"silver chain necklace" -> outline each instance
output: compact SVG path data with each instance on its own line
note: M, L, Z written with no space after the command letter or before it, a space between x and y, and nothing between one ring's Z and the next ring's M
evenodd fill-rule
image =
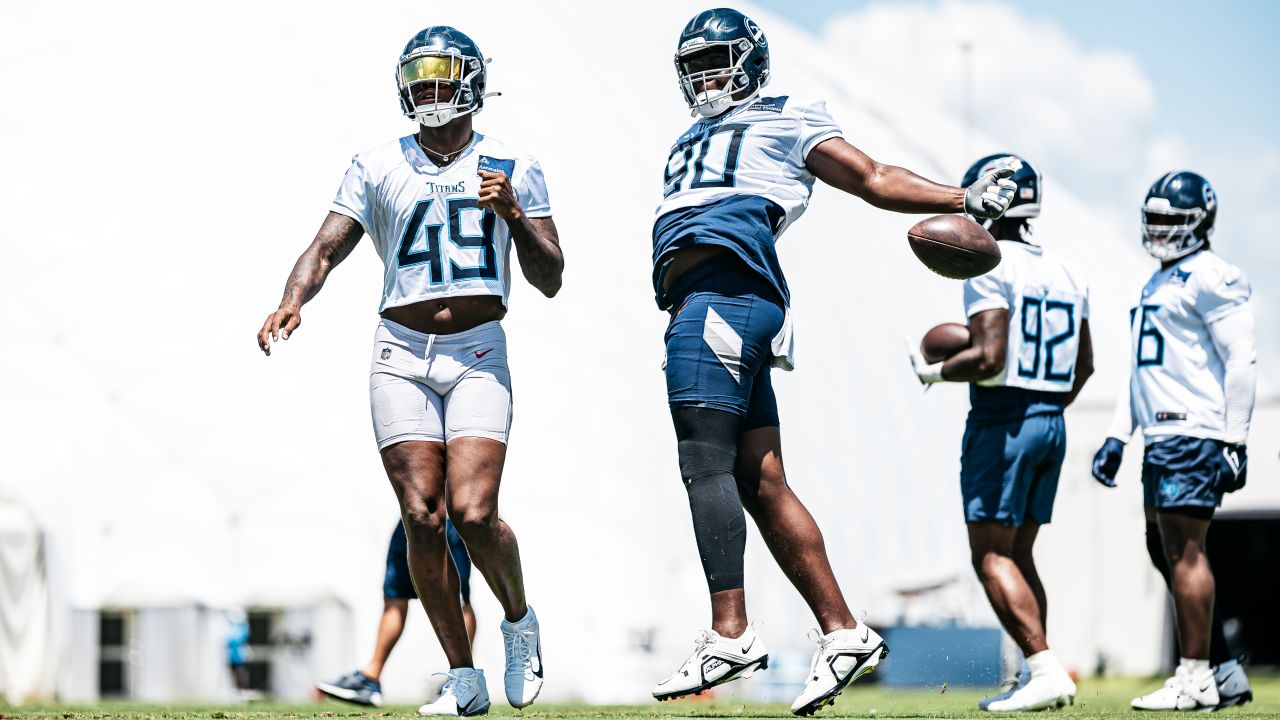
M457 157L470 146L474 138L474 131L464 144L455 150L448 153L440 153L425 146L420 137L415 134L415 139L420 148L426 153L439 159L441 163L447 164Z

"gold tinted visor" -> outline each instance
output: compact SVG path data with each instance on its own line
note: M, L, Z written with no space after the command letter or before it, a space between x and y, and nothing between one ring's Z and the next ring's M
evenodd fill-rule
M424 56L415 58L402 64L400 70L402 84L407 85L416 81L429 80L462 80L462 59L455 56L443 56Z

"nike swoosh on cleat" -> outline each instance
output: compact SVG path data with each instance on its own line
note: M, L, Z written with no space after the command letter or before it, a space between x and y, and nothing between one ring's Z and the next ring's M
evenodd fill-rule
M861 642L866 643L869 641L869 628L864 625L864 633Z
M741 652L745 655L754 645L756 638L753 638L751 642L746 646L741 648Z

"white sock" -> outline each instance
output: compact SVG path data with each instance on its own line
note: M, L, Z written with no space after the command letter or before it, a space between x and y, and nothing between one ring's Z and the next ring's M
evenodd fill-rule
M1033 678L1064 672L1061 666L1050 650L1046 650L1027 656L1026 661L1029 667Z
M1202 659L1180 658L1180 663L1181 667L1185 668L1190 675L1194 677L1198 677L1206 673L1211 673L1212 670L1207 659Z

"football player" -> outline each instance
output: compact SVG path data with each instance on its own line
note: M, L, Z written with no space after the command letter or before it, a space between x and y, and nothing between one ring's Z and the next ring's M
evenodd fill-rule
M663 196L653 224L653 284L658 305L672 317L665 336L667 393L678 442L678 457L711 601L712 627L698 634L693 655L652 691L659 700L683 696L751 674L767 666L765 643L748 623L744 591L745 511L751 514L773 556L813 612L821 629L811 635L818 645L805 687L791 707L796 714L808 715L833 701L846 685L875 666L887 650L880 636L853 617L833 575L819 527L786 481L782 464L778 414L770 377L771 367L791 368L789 293L774 246L780 234L805 211L816 178L882 208L900 212L968 212L981 217L997 217L1008 207L1014 187L1004 169L986 175L966 189L936 184L898 167L877 163L845 140L824 104L762 94L770 78L770 49L760 26L736 10L720 8L698 13L681 31L674 60L680 88L696 121L675 142L666 161Z
M364 667L350 672L330 682L316 682L316 688L324 695L353 704L378 707L382 705L381 672L389 656L401 637L405 626L409 601L418 597L410 573L407 555L407 536L402 520L393 532L387 551L383 586L384 608L381 615L373 655ZM451 522L447 520L445 529L450 558L456 572L449 575L450 579L456 577L459 582L458 593L460 597L468 643L473 645L476 627L474 611L470 603L470 559L464 544Z
M447 513L504 610L503 632L507 659L505 686L508 701L517 708L531 704L543 685L538 620L526 602L516 537L496 512L511 415L511 392L503 327L511 278L510 251L513 244L525 279L549 298L561 287L563 260L541 167L532 155L473 130L473 119L486 100L486 59L468 36L449 26L432 26L412 37L399 58L396 77L402 112L420 126L416 133L356 155L316 239L295 264L278 310L269 316L257 336L261 349L269 355L272 341L288 339L300 324L300 307L318 292L327 276L368 232L385 265L384 285L374 343L369 384L374 431L385 469L398 498L408 538L409 567L423 603L452 669L438 699L419 708L423 715L477 715L490 707L483 672L474 668L457 594L447 592L449 567L444 521Z
M1109 435L1093 460L1093 476L1106 487L1114 487L1125 444L1139 426L1145 443L1142 476L1148 554L1173 594L1181 659L1174 676L1155 692L1132 700L1133 708L1145 710L1209 710L1248 702L1253 696L1242 667L1230 654L1214 604L1215 582L1205 551L1205 539L1213 515L1225 495L1245 485L1247 466L1246 444L1254 402L1257 371L1250 283L1242 271L1213 252L1210 243L1217 212L1217 197L1208 181L1192 171L1167 172L1150 187L1141 209L1143 248L1160 262L1130 311L1131 342L1129 383L1118 404Z
M970 167L962 184L968 184L997 168L1011 168L1017 189L1009 209L999 220L983 222L1000 246L1002 261L991 273L964 282L964 299L971 337L970 347L941 362L928 364L914 348L911 362L924 385L943 381L970 382L970 410L962 443L961 487L973 566L1001 623L1022 651L1027 667L1005 692L981 700L978 707L995 712L1052 709L1074 702L1076 687L1046 643L1046 595L1033 560L1033 546L1041 526L1050 521L1066 444L1063 409L1073 401L1093 371L1088 289L1062 261L1033 242L1029 220L1039 216L1043 182L1037 169L1018 155L998 154L982 158Z

